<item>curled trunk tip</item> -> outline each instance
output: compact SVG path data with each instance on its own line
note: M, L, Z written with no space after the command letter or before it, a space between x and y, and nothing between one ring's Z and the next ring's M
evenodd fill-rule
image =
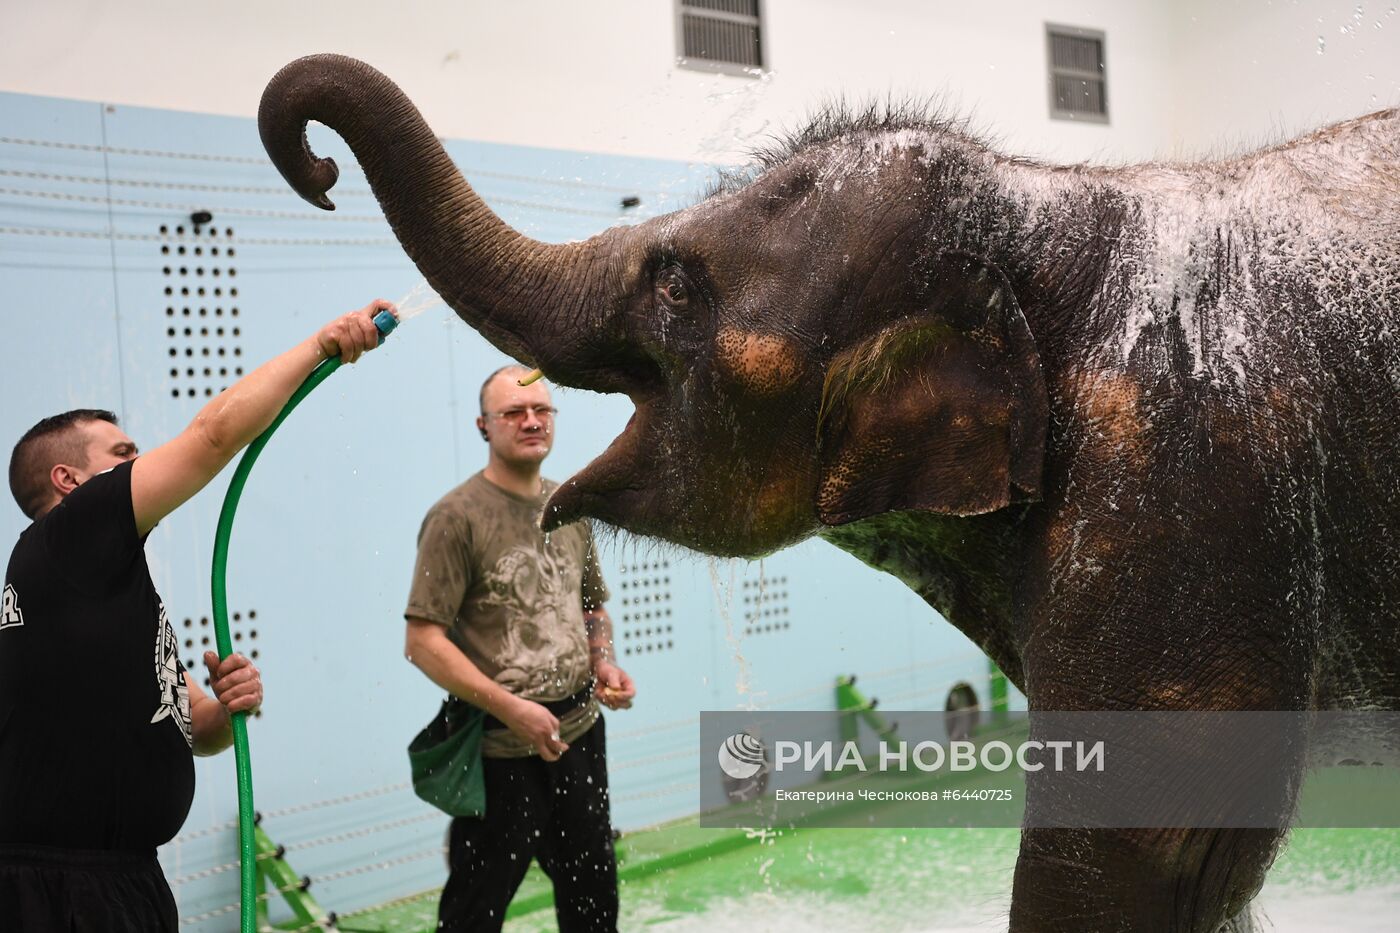
M324 210L334 210L335 206L327 193L338 180L339 170L333 158L315 156L307 140L306 127L310 121L329 122L327 86L338 81L350 84L356 71L372 71L363 63L342 55L318 54L297 59L280 69L266 87L260 101L258 119L260 138L273 163L291 186L303 199Z

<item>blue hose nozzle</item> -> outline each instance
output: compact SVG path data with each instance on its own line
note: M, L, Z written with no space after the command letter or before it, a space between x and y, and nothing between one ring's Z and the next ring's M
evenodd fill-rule
M389 336L399 324L399 320L391 312L386 309L379 312L374 316L373 321L380 333L381 341Z

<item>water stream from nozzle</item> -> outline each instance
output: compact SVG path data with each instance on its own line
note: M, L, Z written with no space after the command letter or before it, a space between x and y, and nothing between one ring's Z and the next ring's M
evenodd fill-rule
M445 303L444 299L434 291L424 278L416 284L396 303L398 318L400 323Z

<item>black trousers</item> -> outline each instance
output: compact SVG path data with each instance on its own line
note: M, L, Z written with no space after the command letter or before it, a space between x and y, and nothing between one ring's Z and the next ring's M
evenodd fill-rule
M558 762L546 762L537 756L509 759L483 759L487 809L483 818L457 818L452 821L449 846L450 874L439 904L439 933L476 933L501 930L509 904L534 858L553 882L556 915L560 933L614 933L618 911L616 865L612 841L607 782L604 721L601 715L593 727L573 742Z
M178 933L179 923L177 907L154 853L88 852L33 846L0 845L0 930L28 933Z

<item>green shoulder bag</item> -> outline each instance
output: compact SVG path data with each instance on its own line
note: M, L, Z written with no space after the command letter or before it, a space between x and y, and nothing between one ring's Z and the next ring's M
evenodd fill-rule
M486 802L481 756L481 749L485 712L479 708L450 696L429 724L407 746L415 795L453 817L479 817L484 815Z

